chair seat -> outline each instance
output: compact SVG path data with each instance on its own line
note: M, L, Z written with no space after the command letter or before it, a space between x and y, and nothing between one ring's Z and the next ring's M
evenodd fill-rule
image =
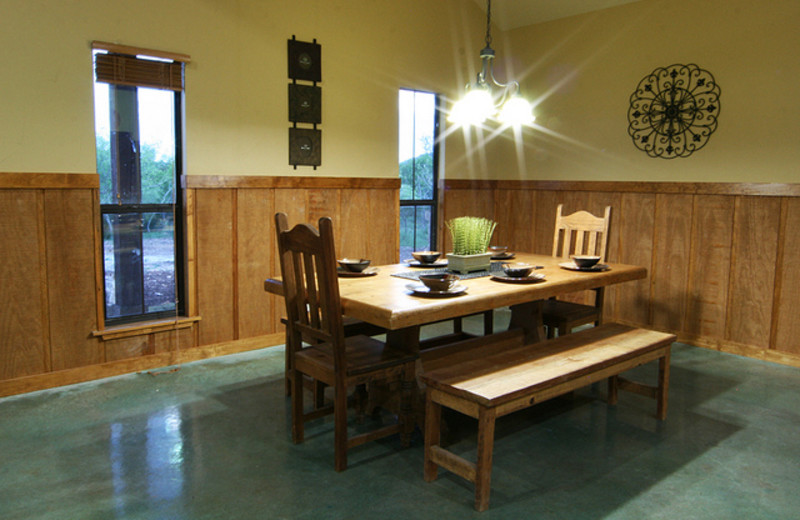
M345 338L345 349L347 366L346 373L348 378L386 369L415 361L417 354L388 347L383 342L364 335ZM334 356L332 344L326 343L305 348L295 354L298 370L307 373L334 373ZM332 384L321 378L325 383Z
M594 306L579 304L571 302L556 300L547 300L544 305L542 311L543 320L545 323L552 322L573 322L586 320L593 321L597 319L600 315L600 309Z
M384 328L347 316L343 316L342 318L345 337L361 335L372 336L384 334L387 332ZM285 392L287 396L291 395L291 358L287 339L286 343L287 347L285 353ZM288 321L286 317L282 317L280 321L283 325L288 327Z

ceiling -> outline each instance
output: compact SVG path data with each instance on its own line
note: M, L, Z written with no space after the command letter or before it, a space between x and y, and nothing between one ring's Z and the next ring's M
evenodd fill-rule
M494 23L502 30L508 30L566 17L634 2L640 0L493 0L491 16ZM487 5L487 0L473 0L485 13Z

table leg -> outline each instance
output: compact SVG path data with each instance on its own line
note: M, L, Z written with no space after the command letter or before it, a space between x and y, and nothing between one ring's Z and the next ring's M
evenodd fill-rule
M422 426L422 419L424 415L424 395L420 390L421 386L417 379L422 370L421 361L417 359L414 364L412 373L406 373L404 379L401 383L401 394L409 393L405 397L409 401L404 405L402 397L399 403L394 399L387 386L381 383L369 383L368 410L372 411L378 408L384 408L402 415L407 414L413 417L413 421L406 421L406 429L403 433L405 437L409 439L415 424ZM395 330L387 330L386 337L386 346L395 349L417 353L421 350L419 340L420 326L413 326Z
M523 329L526 344L536 343L545 339L544 328L542 316L542 300L528 302L511 306L511 317L509 325L509 329L519 328Z
M395 330L388 330L386 334L386 342L387 346L400 350L406 350L410 352L419 353L419 344L420 326L412 326Z

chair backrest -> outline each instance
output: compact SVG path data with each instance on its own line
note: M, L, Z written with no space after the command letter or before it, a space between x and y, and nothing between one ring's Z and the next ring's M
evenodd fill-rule
M601 257L600 263L604 261L607 254L608 235L611 213L611 207L607 205L603 217L597 217L586 211L581 210L566 216L562 215L562 204L558 204L557 211L552 256L566 259L573 255L593 255Z
M297 350L303 342L311 344L330 343L334 346L336 368L344 366L344 338L332 223L329 217L319 218L319 231L307 224L299 224L289 230L287 215L278 212L275 216L281 272L287 316L288 335L292 345L286 345L287 349Z

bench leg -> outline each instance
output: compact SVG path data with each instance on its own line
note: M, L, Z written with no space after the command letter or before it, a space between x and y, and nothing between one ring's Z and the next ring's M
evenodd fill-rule
M424 480L429 483L437 478L438 470L438 465L432 461L432 451L434 446L440 445L441 439L441 434L440 430L441 422L441 405L433 401L431 397L431 390L427 389L425 412L424 439Z
M489 504L493 446L496 412L494 408L487 409L483 407L479 413L478 438L475 486L475 509L479 511L485 511Z
M670 349L668 348L664 357L659 358L659 368L657 397L657 416L661 421L666 419L668 400L669 375L670 355Z

